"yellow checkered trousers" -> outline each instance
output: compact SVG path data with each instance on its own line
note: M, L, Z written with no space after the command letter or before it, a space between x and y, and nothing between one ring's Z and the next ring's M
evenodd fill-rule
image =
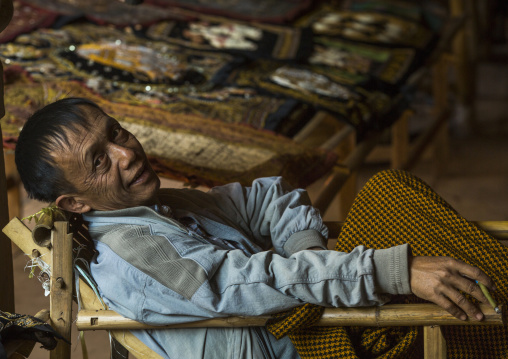
M494 280L497 290L492 295L498 303L506 303L508 296L508 247L504 246L477 227L463 218L422 180L404 171L390 170L377 173L362 189L356 199L341 231L336 248L337 251L349 252L359 245L379 249L409 243L414 256L446 256L453 257L480 268ZM308 304L279 315L267 328L278 338L288 334L302 358L423 358L421 327L393 327L389 328L367 327L312 327L312 323L320 318L323 308ZM442 331L447 343L447 354L449 358L470 358L474 359L499 358L508 358L508 331L506 326L445 326ZM415 296L401 296L393 298L394 303L417 303L423 301Z

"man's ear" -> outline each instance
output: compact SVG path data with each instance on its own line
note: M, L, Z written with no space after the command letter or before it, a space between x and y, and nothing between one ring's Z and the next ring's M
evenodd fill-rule
M69 212L78 213L83 213L87 212L91 210L91 207L80 201L75 199L75 197L71 195L62 195L57 198L55 202L58 207Z

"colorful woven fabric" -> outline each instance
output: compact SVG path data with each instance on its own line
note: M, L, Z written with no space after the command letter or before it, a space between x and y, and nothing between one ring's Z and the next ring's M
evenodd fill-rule
M163 7L180 7L207 14L224 16L236 19L261 22L278 23L288 23L292 21L299 15L308 9L312 6L312 0L288 0L284 1L274 0L229 0L225 1L207 0L145 0L145 2L157 5Z
M149 91L153 88L168 94L208 90L225 78L232 67L237 63L238 59L230 55L221 53L208 53L185 49L165 43L140 38L129 32L90 23L79 23L66 26L58 30L44 29L21 36L11 43L0 44L0 56L8 66L21 66L37 80L44 81L57 78L61 80L80 80L105 93L120 89L142 92Z
M239 54L250 57L257 57L272 58L280 60L301 60L307 57L312 48L312 32L307 28L299 28L284 26L244 23L226 19L206 16L201 16L196 19L174 20L161 21L147 28L146 35L151 39L163 41L200 50L221 51Z
M235 64L236 58L231 55L180 49L160 41L148 42L128 33L94 24L67 25L61 29L44 29L21 36L9 44L0 44L0 56L6 64L6 73L15 68L22 68L37 82L78 80L110 101L129 104L140 104L165 110L175 115L193 113L230 123L242 123L261 129L268 129L287 136L294 134L315 112L311 106L295 99L269 96L251 88L215 87Z
M407 20L396 16L380 13L364 11L351 11L339 9L325 5L313 13L299 20L300 26L311 26L315 34L321 36L325 36L338 37L347 40L371 44L395 47L405 47L414 48L420 50L426 50L433 40L434 34L419 22Z
M6 312L0 310L0 357L5 357L5 352L2 343L6 343L10 340L27 340L27 343L18 348L17 352L25 357L29 356L35 343L37 342L41 343L44 349L51 350L55 348L57 344L57 339L61 339L66 340L48 324L41 320L32 316Z
M369 248L386 248L409 242L414 256L449 256L479 267L494 280L497 290L493 295L497 303L506 303L508 299L508 247L504 246L474 225L463 218L425 183L407 172L399 171L385 171L377 175L367 183L356 199L338 238L336 250L349 252L358 245L364 245ZM275 336L289 335L303 359L316 358L422 358L422 351L419 327L368 328L356 327L347 328L305 327L307 323L319 319L320 309L308 304L289 313L280 314L283 320L270 325L269 329ZM446 340L448 357L460 359L508 358L508 331L506 326L443 326L442 330ZM395 302L415 303L422 301L414 296L393 298Z
M327 66L339 69L347 73L352 77L359 76L376 79L380 83L385 83L396 88L403 83L414 68L416 50L409 48L390 48L375 46L370 46L331 38L321 37L316 37L314 40L315 44L313 53L309 57L308 62L314 65Z
M103 24L110 24L120 26L148 25L161 20L171 17L172 13L171 9L164 9L155 6L144 4L133 6L116 1L104 0L73 1L69 0L21 0L24 2L38 8L47 10L62 15L74 17L82 16L92 21Z
M447 4L443 2L434 0L422 2L418 2L395 0L353 0L344 8L355 11L364 11L389 14L420 23L425 25L433 31L439 31L442 27L448 15Z
M56 13L48 10L37 8L24 4L19 1L13 1L13 16L8 26L0 33L0 43L4 43L10 41L20 34L27 33L35 29L46 27L51 25L57 17Z
M230 77L231 83L242 86L257 87L276 95L294 98L308 103L318 108L327 110L335 114L342 120L354 126L360 131L366 128L378 128L385 115L392 107L392 101L387 94L377 90L368 90L360 84L369 80L366 76L359 74L351 75L351 73L330 67L283 64L279 62L266 60L258 60L233 70Z
M6 85L5 92L6 115L1 119L5 146L14 147L20 129L28 115L44 105L64 97L72 96L89 98L97 103L107 113L119 120L142 144L157 172L162 175L179 179L195 184L214 185L238 181L244 184L251 184L255 178L266 176L284 176L296 186L307 186L330 170L337 160L337 156L333 153L303 146L287 138L268 131L260 131L244 125L226 123L195 113L173 114L161 109L122 103L114 103L98 95L76 82L48 82Z

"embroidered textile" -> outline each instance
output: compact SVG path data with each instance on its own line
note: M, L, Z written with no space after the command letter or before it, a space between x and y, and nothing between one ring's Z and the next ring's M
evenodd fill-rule
M146 34L150 39L161 40L195 49L213 51L222 51L241 54L251 57L269 57L281 60L299 60L307 56L312 47L312 33L309 29L259 24L244 23L209 17L204 17L193 20L173 20L162 21L152 25L147 29Z
M164 7L170 7L175 6L190 9L207 14L219 15L237 19L252 21L276 23L288 23L292 21L299 15L308 9L312 6L312 0L287 0L283 1L275 0L177 0L144 0L148 3L155 4Z
M352 0L342 8L346 10L363 11L390 14L409 20L421 23L423 20L422 14L423 10L423 5L419 2L415 2L400 0Z
M420 23L408 20L387 14L372 12L342 10L327 6L325 6L314 13L304 18L300 21L300 25L305 26L311 26L316 35L338 37L347 40L386 46L405 47L414 48L420 50L426 50L432 42L434 36L432 32Z
M104 23L118 26L141 25L147 25L169 17L173 14L171 10L145 4L134 6L122 3L120 1L100 0L74 1L56 0L22 0L22 1L35 7L48 10L63 15L74 17L84 16L89 20L104 24Z
M127 32L93 24L84 23L68 25L59 30L43 29L20 37L13 42L6 44L0 44L0 55L7 65L20 65L36 79L42 81L53 78L58 78L62 80L75 79L87 82L91 85L101 82L105 92L119 88L125 88L132 91L145 91L149 88L157 88L165 93L190 92L212 88L217 82L221 82L238 60L231 55L220 53L208 53L185 49L165 43L143 39Z
M19 1L13 1L13 16L9 24L0 34L0 43L4 43L10 41L20 34L29 32L35 29L50 26L55 20L58 14L41 8L36 8L26 5Z
M92 92L77 82L47 82L11 85L7 84L5 90L6 116L1 120L4 134L4 145L11 148L15 146L15 142L26 115L32 113L43 105L67 96L85 97L94 101L107 113L121 122L124 127L135 135L143 146L155 170L162 175L193 183L202 184L210 186L238 181L246 185L251 183L256 178L266 176L283 176L296 186L305 187L329 171L338 158L334 153L311 148L298 144L287 138L268 131L260 131L244 125L226 123L203 116L198 113L173 114L161 109L144 106L114 103Z
M364 245L369 248L387 248L408 242L411 246L413 255L449 256L479 267L494 280L497 290L493 295L497 303L506 303L508 296L507 268L508 264L508 247L504 246L471 223L465 220L424 182L408 173L401 171L385 171L372 178L361 191L355 201L338 238L336 250L349 252L358 245ZM307 327L320 317L323 309L312 305L305 305L290 312L281 314L281 320L269 325L269 330L277 337L289 335L303 359L312 358L422 358L420 327L371 328L367 327ZM448 358L508 358L507 326L445 326L441 328L446 341ZM394 302L414 303L423 301L413 296L394 298Z
M382 13L393 15L422 24L436 32L441 29L448 15L447 5L442 2L438 1L417 2L394 0L355 0L343 8L355 11L364 11Z
M383 122L387 112L391 110L392 104L388 95L380 91L370 91L358 85L368 79L360 74L353 74L329 67L294 65L285 65L272 61L258 60L246 66L233 70L230 81L241 86L258 87L273 94L282 95L307 102L319 108L325 109L339 116L340 119L351 124L361 131L367 128L379 128Z
M14 42L0 45L0 58L4 59L7 74L15 66L21 67L37 81L57 80L61 81L78 80L111 101L132 104L141 104L166 110L174 114L196 113L206 117L232 123L245 123L261 129L269 129L288 136L293 135L315 112L311 106L295 99L263 95L254 89L227 87L215 87L235 64L237 59L227 54L204 53L192 50L181 50L173 45L167 45L159 41L148 42L128 33L92 24L68 25L60 30L46 29L18 37Z
M4 357L5 353L2 343L3 343L10 339L19 340L26 340L34 342L23 346L16 352L27 357L31 352L36 341L37 342L41 343L44 349L51 350L55 348L57 344L57 339L65 339L48 324L32 316L6 312L0 310L0 357Z
M359 44L326 37L316 37L314 40L315 44L314 49L308 60L310 64L337 68L347 73L352 77L357 76L364 76L367 78L373 78L387 84L397 86L403 83L414 68L415 60L415 50L410 48L386 48Z

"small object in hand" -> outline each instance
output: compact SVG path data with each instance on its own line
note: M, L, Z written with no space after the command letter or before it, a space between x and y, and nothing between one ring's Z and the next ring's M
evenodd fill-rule
M487 288L481 283L477 281L476 282L480 288L491 305L494 309L496 313L501 314L501 312L499 308L494 300L490 294Z

